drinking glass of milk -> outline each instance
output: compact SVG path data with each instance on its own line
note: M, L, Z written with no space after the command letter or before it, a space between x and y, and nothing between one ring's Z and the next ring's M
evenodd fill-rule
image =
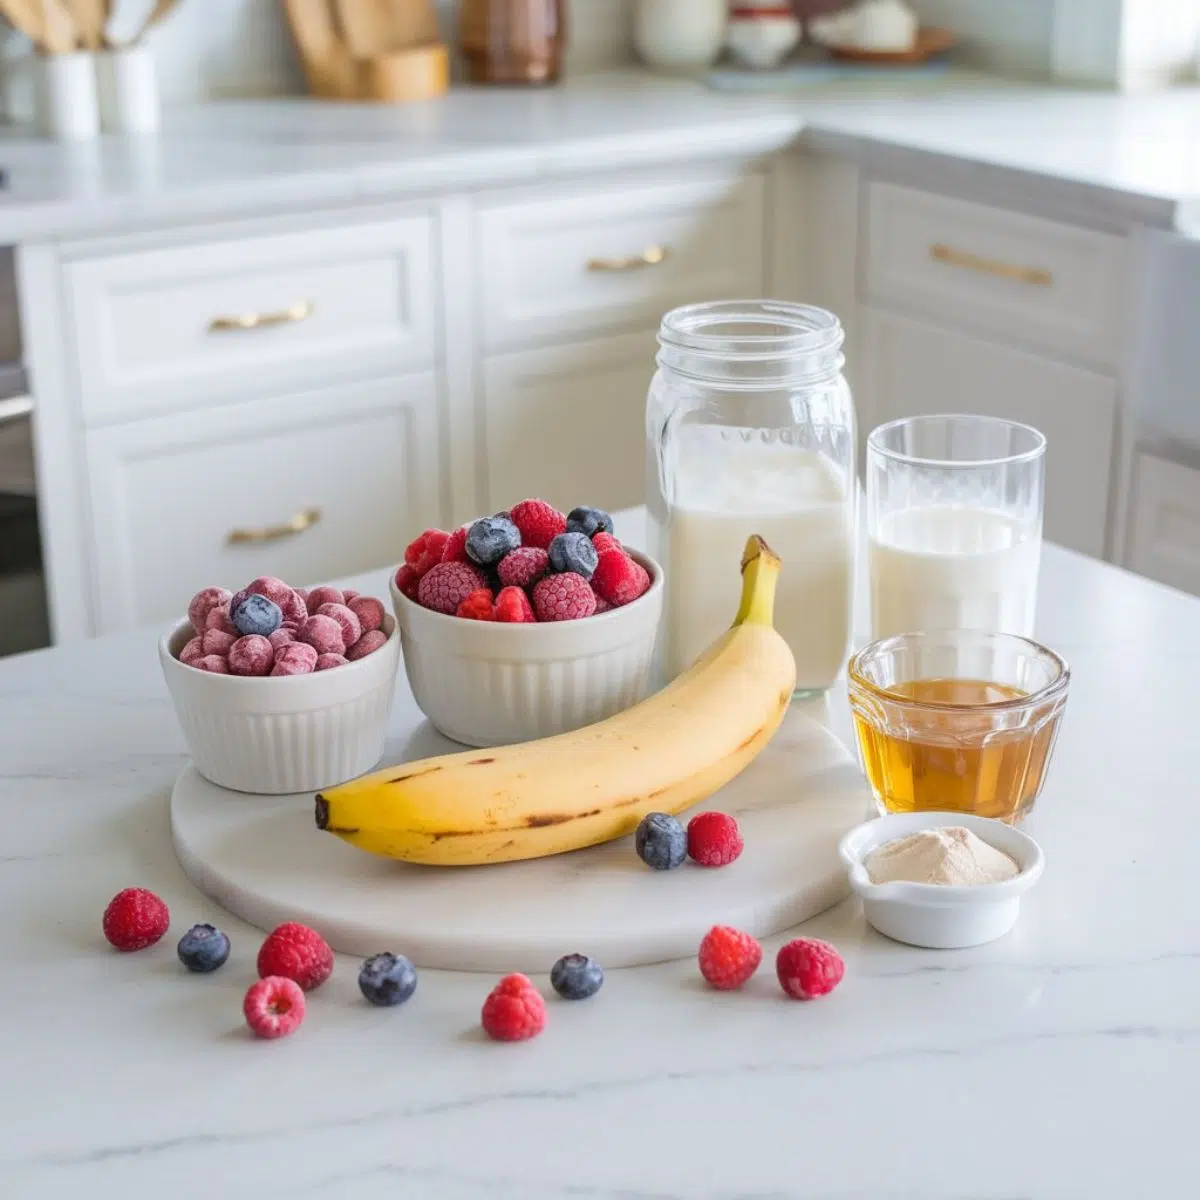
M961 629L996 631L1030 637L1033 629L1042 538L1045 437L1033 427L992 417L954 414L912 417L887 423L873 430L867 439L866 492L872 635L876 639L907 633Z
M729 627L741 593L740 560L747 537L758 533L782 559L774 622L797 660L797 692L821 692L836 680L847 658L851 631L856 487L854 407L842 372L842 326L834 314L813 307L765 301L694 304L666 313L660 328L658 366L647 402L647 496L653 552L665 569L665 600L661 647L666 678L674 678Z

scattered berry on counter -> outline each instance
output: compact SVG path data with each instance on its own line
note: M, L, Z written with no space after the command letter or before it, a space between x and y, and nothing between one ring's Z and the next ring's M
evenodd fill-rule
M444 547L441 562L469 562L470 560L466 552L466 541L470 526L464 525L451 532Z
M317 614L306 618L300 626L296 636L298 641L314 648L318 654L341 654L347 649L341 625L330 616Z
M569 1000L579 1000L589 998L600 990L604 982L604 973L600 965L588 956L576 953L561 957L553 966L550 976L551 985L560 996Z
M197 636L192 638L184 645L179 654L179 659L182 663L189 664L193 664L195 660L203 656L202 641L202 636Z
M549 561L547 551L537 547L526 546L517 548L506 555L498 564L497 571L499 581L503 587L529 588L547 573Z
M198 670L220 674L229 674L228 662L226 657L218 654L210 654L193 660L189 665Z
M355 595L347 601L347 608L358 618L361 633L366 633L381 629L384 621L385 611L381 601L373 597Z
M350 660L341 654L328 654L320 654L317 659L314 670L319 672L348 664Z
M243 1003L243 1011L247 1024L256 1036L266 1039L283 1038L295 1031L303 1021L306 1008L306 1000L302 989L288 977L268 976L253 984L246 992Z
M443 531L435 529L427 529L406 548L404 558L405 564L413 568L419 576L424 576L433 566L442 561L442 557L446 543L450 535Z
M230 617L228 605L218 605L209 610L205 624L205 631L218 630L236 638L239 634Z
M285 645L296 642L294 630L281 628L269 636L268 641L276 652Z
M358 979L359 987L365 999L374 1005L384 1007L402 1004L412 996L417 986L417 973L411 961L403 956L390 953L381 953L366 959L361 967Z
M637 599L650 587L649 573L638 563L622 551L608 549L600 553L592 578L592 585L598 595L614 607L621 607Z
M230 634L218 629L209 629L201 637L201 645L202 653L206 655L227 655L231 647L241 635L237 634Z
M546 502L536 499L528 499L520 502L510 510L510 519L519 531L521 545L547 549L554 538L567 529L565 516Z
M534 623L537 619L531 602L524 590L518 587L504 587L497 595L495 603L495 621L506 623Z
M596 597L587 581L579 574L570 573L546 576L535 585L532 592L533 608L539 621L562 621L580 619L593 615L595 611Z
M623 546L613 534L605 532L597 532L592 539L593 545L598 554L602 553L607 550L614 550L623 551Z
M706 812L695 815L689 822L687 828L687 854L702 867L720 867L730 864L741 855L744 845L736 820L731 816L718 812Z
M344 645L348 647L358 640L363 631L358 618L352 610L344 604L336 602L327 602L321 604L314 615L327 617L332 619L340 626Z
M597 564L597 553L590 539L584 534L577 532L566 532L555 537L548 550L549 567L552 571L560 573L570 572L580 575L586 580L590 580Z
M314 930L295 922L287 922L278 926L264 941L257 956L257 967L260 977L283 976L296 982L305 991L313 990L327 980L333 971L334 962L332 952L326 941Z
M406 564L401 564L397 570L394 580L397 590L416 603L418 595L418 589L421 577L414 568Z
M728 926L714 926L705 936L700 945L698 958L700 973L710 985L719 990L737 990L755 973L762 959L762 947L754 937Z
M220 968L228 959L231 947L229 937L212 925L205 923L192 926L179 941L177 951L179 959L191 973L210 973Z
M487 581L483 572L473 564L456 562L435 564L420 580L417 597L422 606L447 615L454 615L460 603L472 592L487 586Z
M610 515L602 510L585 506L581 506L574 509L566 516L566 527L568 531L579 532L590 538L600 532L612 534L614 529L614 524Z
M544 1029L546 1022L545 1004L540 994L526 976L521 974L511 974L504 977L490 992L482 1008L481 1019L484 1030L495 1040L512 1042L526 1040L536 1036Z
M521 546L521 535L516 525L506 516L483 517L470 525L465 544L466 552L470 560L481 566L495 565L509 553Z
M472 592L459 604L456 615L461 618L484 621L492 621L496 619L492 593L490 589L485 587Z
M158 896L146 889L134 887L121 890L110 902L103 915L102 925L106 939L119 950L127 952L142 950L158 942L168 930L170 917L168 906Z
M307 612L312 615L318 612L324 603L345 604L345 598L340 589L327 585L322 585L311 590L306 599Z
M281 608L268 598L257 593L251 593L241 600L235 608L231 608L231 620L240 635L258 635L266 637L280 628L283 622L283 614Z
M267 637L251 634L240 638L229 647L227 663L230 674L242 676L264 676L269 674L274 664L276 652L275 648Z
M365 633L351 646L345 652L346 659L350 662L357 661L382 647L387 641L387 635L379 629Z
M844 976L845 964L839 952L830 943L814 938L799 938L786 943L778 952L776 960L776 973L781 986L786 994L794 999L808 1000L828 994L836 988Z
M227 607L232 595L227 589L220 587L206 587L196 594L189 603L187 614L193 629L197 634L202 633L207 627L207 616L213 608Z
M312 673L315 669L319 655L316 649L308 644L296 641L279 648L275 654L274 664L270 672L270 676L302 675Z
M667 870L677 868L684 862L687 852L687 836L681 823L672 815L653 811L642 818L635 831L635 848L638 855L647 865L657 870Z

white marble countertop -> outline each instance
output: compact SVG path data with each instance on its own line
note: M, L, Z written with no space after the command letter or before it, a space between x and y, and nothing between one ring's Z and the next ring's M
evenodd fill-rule
M863 154L919 156L919 165L1003 180L1112 221L1137 221L1166 228L1200 228L1200 88L1136 98L1031 86L960 72L915 79L852 81L786 92L737 95L634 70L574 79L548 91L458 89L442 100L394 108L323 103L302 99L224 102L168 112L161 136L101 139L73 146L50 143L12 129L0 135L0 165L9 171L9 188L0 194L0 245L424 194L729 155L767 153L805 138Z
M692 961L611 973L594 1003L553 1006L547 1032L520 1047L487 1043L477 1029L489 977L423 972L416 997L400 1011L369 1010L356 995L356 960L340 958L332 981L312 997L306 1025L286 1042L254 1043L239 1015L260 934L222 914L187 882L171 854L166 801L186 757L156 660L153 630L0 661L0 1064L0 1195L9 1200L275 1196L337 1198L377 1194L434 1199L568 1197L723 1200L804 1196L862 1200L985 1200L1192 1196L1200 1166L1194 1099L1200 1068L1200 929L1194 900L1200 809L1195 802L1194 666L1200 666L1200 601L1051 546L1045 550L1038 634L1070 659L1074 675L1065 724L1046 790L1030 826L1047 853L1047 870L1009 937L960 953L920 951L889 942L865 927L856 901L848 901L804 927L841 947L847 978L835 995L810 1005L785 1001L767 976L737 997L707 991ZM119 956L102 941L99 916L110 895L131 883L155 888L172 906L172 933L141 955ZM213 977L187 977L173 955L176 937L193 922L213 918L234 938L232 961ZM402 678L392 725L397 741L418 717ZM384 595L382 570L354 585ZM834 727L844 727L844 698L829 701ZM618 531L636 543L636 525L624 520Z

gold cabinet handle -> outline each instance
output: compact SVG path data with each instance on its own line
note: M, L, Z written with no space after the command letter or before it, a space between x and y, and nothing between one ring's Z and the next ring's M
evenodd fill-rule
M939 243L931 246L929 252L932 259L946 265L995 276L1026 285L1048 287L1054 285L1052 272L1041 268L1018 266L982 257Z
M300 302L280 311L260 313L255 312L229 316L218 316L210 322L209 329L210 333L250 330L260 328L301 322L311 317L314 312L314 305L310 302Z
M288 521L282 524L258 528L240 528L230 531L226 538L229 545L245 544L258 544L276 541L303 533L318 523L322 516L321 510L317 508L309 508L297 513Z
M669 256L669 248L661 245L651 245L637 255L620 258L594 258L587 261L588 272L625 272L661 265Z

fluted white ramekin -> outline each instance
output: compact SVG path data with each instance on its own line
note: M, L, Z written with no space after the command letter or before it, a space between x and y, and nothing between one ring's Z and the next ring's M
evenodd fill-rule
M185 620L160 640L159 656L173 704L197 770L214 784L240 792L273 795L322 790L370 771L382 758L395 688L401 642L393 618L385 615L383 630L389 635L386 644L364 658L326 671L294 676L242 677L205 672L181 663L176 656L194 632Z
M446 736L470 746L494 746L532 740L565 732L608 718L642 700L648 691L656 635L663 604L663 574L657 563L646 555L629 552L650 573L651 587L633 603L586 619L554 623L512 624L469 620L433 612L406 598L391 581L391 597L402 639L405 670L416 701L431 723Z

